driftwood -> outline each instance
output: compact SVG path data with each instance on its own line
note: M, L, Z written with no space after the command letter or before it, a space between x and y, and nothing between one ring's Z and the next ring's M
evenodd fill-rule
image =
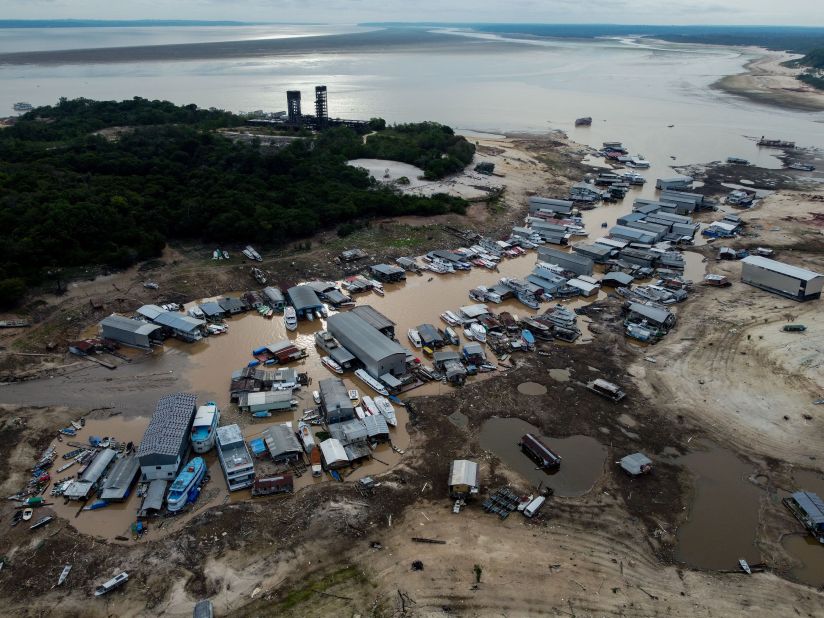
M437 544L446 544L446 541L419 537L413 537L410 539L414 542L422 543Z

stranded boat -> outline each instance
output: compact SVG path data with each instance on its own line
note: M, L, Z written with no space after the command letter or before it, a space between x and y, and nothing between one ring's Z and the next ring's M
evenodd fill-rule
M355 376L370 387L373 390L381 395L388 396L388 392L382 383L374 378L363 369L359 369L355 371Z
M97 598L110 592L116 588L122 585L127 581L129 577L128 573L124 571L113 578L105 582L96 588L94 593Z
M382 397L375 397L374 404L380 413L386 420L387 424L394 427L397 426L397 420L394 408L387 398L380 396Z
M362 399L363 406L367 414L371 416L380 416L380 411L376 405L374 400L369 396L364 396Z
M575 125L576 127L581 126L591 126L592 122L592 118L590 117L580 117L582 118L577 118L575 121Z
M205 473L206 468L204 460L200 457L194 457L184 468L180 473L172 485L167 498L167 507L170 512L176 512L182 509L187 503L191 493L201 482Z
M476 322L471 325L469 329L474 339L481 343L486 342L487 336L487 332L485 328L480 324Z
M66 564L63 569L58 579L57 586L61 586L66 580L72 568L72 564Z
M458 336L454 329L448 326L444 329L444 333L448 343L451 345L459 345L460 341Z
M422 341L419 334L418 330L414 328L410 328L407 334L408 338L415 348L422 348Z
M287 330L292 331L296 331L298 324L297 317L295 309L292 307L286 307L284 311L284 324Z
M220 416L220 410L214 402L210 402L198 408L193 424L191 432L191 440L194 451L199 454L208 452L214 445L216 437L216 431L219 424Z

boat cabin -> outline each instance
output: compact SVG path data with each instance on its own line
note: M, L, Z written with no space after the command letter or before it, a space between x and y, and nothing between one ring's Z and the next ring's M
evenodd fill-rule
M548 447L538 437L528 433L521 437L519 445L523 452L538 463L542 469L556 469L560 467L562 458Z

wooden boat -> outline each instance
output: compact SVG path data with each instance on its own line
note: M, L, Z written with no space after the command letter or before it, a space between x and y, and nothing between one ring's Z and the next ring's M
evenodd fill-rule
M341 366L328 356L321 357L322 364L335 373L342 374L343 370Z
M34 530L41 527L45 526L53 520L53 517L49 516L45 516L37 521L31 527L30 525L30 530Z
M83 426L81 422L72 420L71 423L71 424L74 429L79 431L82 427Z
M76 430L72 427L66 427L68 428L63 428L59 430L58 429L59 433L67 436L72 437L76 436Z
M63 569L58 579L57 586L61 586L66 580L72 568L72 564L66 564Z
M33 509L31 508L27 508L23 510L23 514L22 517L24 521L29 521L32 517L33 513Z
M749 575L753 574L752 573L751 567L745 559L739 559L738 563L742 571Z
M116 588L122 585L127 581L129 577L128 573L124 571L113 578L105 582L96 588L94 593L97 598L110 592Z
M77 462L77 460L72 460L56 469L56 473L60 473L66 470Z

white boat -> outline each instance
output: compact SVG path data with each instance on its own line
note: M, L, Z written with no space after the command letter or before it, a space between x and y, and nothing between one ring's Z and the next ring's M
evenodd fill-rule
M359 400L359 394L357 390L358 389L351 389L347 391L347 394L350 399L350 401L354 402L358 402Z
M446 311L439 316L443 321L451 326L456 326L460 324L461 320L451 311Z
M471 331L474 336L474 339L480 342L485 342L487 338L487 333L485 328L480 324L476 322L471 325L470 328Z
M373 279L369 279L368 281L372 286L373 291L380 296L385 296L385 291L383 287L382 283Z
M355 371L355 376L359 378L363 382L369 386L373 390L381 395L388 396L388 391L382 383L374 378L363 369L359 369Z
M204 319L204 314L202 310L198 307L192 307L192 308L188 310L188 312L189 316L198 319Z
M284 311L284 324L286 328L290 331L296 331L298 324L297 317L295 309L292 307L286 307Z
M410 328L408 331L408 338L415 348L422 348L422 341L419 334L418 330L414 328Z
M96 588L94 593L97 598L110 592L125 583L129 577L128 573L124 571L113 578L105 582Z
M224 334L228 332L228 326L221 324L208 324L206 327L207 332L212 335L217 335Z
M639 155L640 156L630 158L630 160L626 161L625 164L628 167L640 169L647 169L651 166L650 162L645 159Z
M220 419L220 410L214 402L209 402L198 408L191 430L191 441L194 452L201 454L210 451L215 443L217 429Z
M195 457L187 464L179 474L171 486L167 498L167 507L170 512L176 512L184 508L189 501L189 499L195 489L199 487L206 471L205 461L200 457Z
M384 397L376 397L374 400L374 404L378 409L378 410L384 417L389 425L394 427L397 426L397 418L393 405Z
M371 396L364 396L362 399L363 407L368 415L373 416L380 416L380 411Z
M343 370L341 366L337 363L330 357L326 356L321 358L322 364L335 373L342 374Z
M321 402L320 394L319 391L315 390L316 391L312 391L312 397L315 404L319 405Z
M463 332L465 337L469 340L475 340L475 335L471 328L470 327L466 327Z
M362 407L360 406L356 406L355 409L355 413L358 419L362 420L364 419L366 415Z
M315 447L315 444L311 429L309 424L303 421L298 421L298 434L305 452L308 453Z
M66 564L63 569L58 579L57 586L61 586L67 578L72 568L72 564Z

